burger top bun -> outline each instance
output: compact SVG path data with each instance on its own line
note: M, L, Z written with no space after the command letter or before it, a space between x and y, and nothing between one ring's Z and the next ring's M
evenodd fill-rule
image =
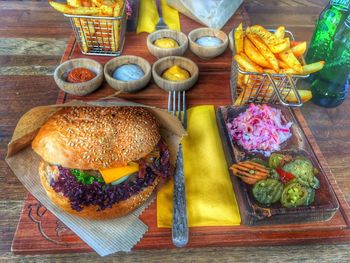
M152 113L141 107L67 107L59 111L49 118L46 123L42 126L32 143L32 149L48 163L60 165L67 168L73 168L85 170L95 170L126 165L128 162L138 160L151 152L160 139L159 127L157 121Z

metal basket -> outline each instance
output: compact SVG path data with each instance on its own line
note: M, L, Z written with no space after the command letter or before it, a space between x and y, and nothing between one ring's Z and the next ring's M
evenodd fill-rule
M277 104L281 104L285 106L299 107L303 104L296 85L298 79L306 78L310 75L294 75L274 74L264 73L248 72L241 70L233 58L231 73L230 85L231 89L232 99L235 105L245 105L251 103L256 103L260 104L264 103ZM241 78L245 78L246 87L242 88L237 85L237 81L239 77ZM293 41L295 36L289 31L285 31ZM304 58L302 58L302 64L305 64ZM235 53L235 49L233 49L233 56ZM268 30L273 32L276 30ZM291 98L293 99L291 103Z
M126 26L126 18L125 5L123 6L121 16L117 17L90 16L76 15L71 15L65 14L65 16L69 18L77 41L82 53L88 55L103 55L108 56L112 55L119 56L121 53L124 45Z

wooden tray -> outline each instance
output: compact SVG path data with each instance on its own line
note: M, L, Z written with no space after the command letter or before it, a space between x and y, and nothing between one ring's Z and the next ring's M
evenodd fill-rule
M271 206L264 206L256 201L251 192L251 187L230 172L236 196L240 209L242 223L246 225L271 225L291 223L301 223L321 221L326 221L332 218L339 208L339 205L334 192L328 181L327 177L304 133L300 126L292 110L289 108L277 105L271 107L279 108L286 123L293 122L291 129L292 134L291 138L281 145L281 150L276 153L289 154L293 156L298 156L302 155L312 162L313 166L319 171L317 177L320 183L320 187L316 190L314 203L306 207L284 208L278 203ZM233 143L226 126L229 120L236 118L237 116L247 110L248 106L243 106L239 107L233 106L222 106L217 109L217 117L220 134L227 162L230 166L235 163L245 160L249 155L267 160L262 154L254 153L253 155L235 143Z
M295 224L267 226L256 226L252 227L243 225L231 227L204 227L190 228L190 237L188 247L225 246L281 245L298 244L323 243L337 243L350 241L350 209L332 174L305 121L299 110L294 110L295 115L312 148L321 164L330 183L335 192L340 205L339 210L330 221L299 224ZM27 196L14 239L12 246L12 251L17 254L21 254L91 252L92 250L70 230L36 200L31 194ZM133 249L150 249L173 248L171 237L171 229L157 228L156 221L156 206L154 202L140 217L143 222L149 226L149 230Z
M295 116L304 132L311 146L323 168L328 179L335 192L340 205L339 210L330 221L313 223L251 227L242 225L233 227L199 227L190 229L190 238L188 247L225 246L242 246L296 244L311 243L337 243L350 241L350 209L334 178L303 117L299 110L294 110ZM91 252L90 248L54 216L36 201L33 196L29 195L25 201L13 242L12 251L16 254ZM229 84L232 54L228 48L222 55L209 61L200 59L189 51L185 55L198 64L200 71L199 81L187 94L187 101L188 107L204 104L211 104L216 106L232 104ZM148 225L149 230L133 249L150 249L173 248L171 237L171 229L157 228L156 223L156 206L154 202L140 217L143 222ZM163 108L167 107L167 93L160 89L151 81L148 87L136 94L122 94L117 96L122 98L145 104L152 105ZM146 45L146 34L135 35L134 33L127 33L126 43L123 54L132 54L140 56L152 63L156 60L148 51ZM86 97L80 98L60 92L57 101L59 103L76 99L93 100L113 94L115 91L105 83L99 90ZM246 12L241 8L236 14L222 29L227 33L242 20L249 25ZM83 57L75 43L74 36L69 42L65 53L63 57L62 62L72 58ZM191 29L202 26L193 21L181 16L182 31L188 34ZM112 58L106 57L90 56L103 63Z

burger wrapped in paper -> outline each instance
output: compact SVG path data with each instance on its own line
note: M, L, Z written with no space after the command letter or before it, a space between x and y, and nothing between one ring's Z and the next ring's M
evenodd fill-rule
M79 216L92 219L104 219L123 216L131 212L144 203L162 180L168 178L171 174L170 156L168 148L160 134L158 122L152 113L143 107L124 107L68 107L60 110L50 117L40 129L32 143L32 148L42 159L39 166L39 171L41 182L51 201L66 211Z

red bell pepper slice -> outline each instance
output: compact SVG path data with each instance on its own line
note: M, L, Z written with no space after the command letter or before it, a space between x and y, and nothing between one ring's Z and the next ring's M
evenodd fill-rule
M296 177L291 173L287 172L280 168L276 168L277 173L280 175L280 181L284 183L286 183L290 181Z

